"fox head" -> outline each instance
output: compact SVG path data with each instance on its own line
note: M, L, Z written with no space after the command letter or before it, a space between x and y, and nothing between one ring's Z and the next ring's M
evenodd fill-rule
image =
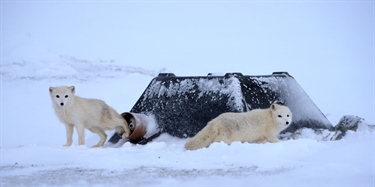
M59 107L63 107L67 106L74 97L75 91L75 87L73 86L68 87L66 86L61 86L59 87L50 87L49 90L51 98L54 104L55 104Z
M292 114L288 107L282 105L276 104L272 104L270 108L271 109L273 118L280 128L283 130L290 126L290 125L292 122Z

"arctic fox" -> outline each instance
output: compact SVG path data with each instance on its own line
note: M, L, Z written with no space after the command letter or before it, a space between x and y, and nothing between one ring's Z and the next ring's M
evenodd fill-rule
M224 113L213 119L199 132L193 137L186 142L185 147L188 150L194 150L206 147L208 147L211 143L223 141L228 144L230 144L235 141L248 142L265 143L266 141L273 142L277 142L280 140L276 137L280 132L288 127L292 121L292 114L288 107L276 104L272 104L269 109L256 109L242 113Z
M123 133L121 138L126 139L129 135L130 131L127 122L111 107L107 105L104 101L97 99L86 99L75 95L75 86L66 87L68 86L62 86L60 87L50 87L49 90L53 105L53 107L59 119L64 123L66 130L67 141L65 146L70 146L72 143L73 127L75 126L78 133L78 144L84 146L85 142L84 130L85 128L100 136L100 141L92 147L100 147L105 143L107 136L104 131L107 130L116 129L116 133Z

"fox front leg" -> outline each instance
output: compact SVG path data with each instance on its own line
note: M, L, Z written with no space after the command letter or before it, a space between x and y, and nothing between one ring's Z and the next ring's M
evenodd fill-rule
M73 125L67 124L66 126L65 124L66 130L66 140L67 138L66 143L64 146L71 146L72 144L73 129Z
M85 145L85 136L84 127L83 125L79 125L77 126L76 124L76 128L78 133L78 145Z
M268 142L272 143L276 143L281 141L275 136L267 136L266 138Z

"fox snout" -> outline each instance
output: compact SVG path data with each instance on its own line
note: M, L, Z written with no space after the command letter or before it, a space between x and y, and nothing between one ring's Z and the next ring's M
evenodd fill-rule
M64 102L63 104L61 101L60 106L64 106Z
M129 126L130 130L134 130L135 128L135 124L134 126L133 120L130 120Z

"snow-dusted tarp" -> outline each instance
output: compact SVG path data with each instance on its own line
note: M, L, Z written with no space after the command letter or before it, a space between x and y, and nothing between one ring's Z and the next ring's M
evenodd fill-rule
M227 112L243 112L259 108L268 108L274 102L280 102L289 107L293 114L293 123L283 132L293 132L302 127L317 129L318 128L329 129L333 128L331 124L293 77L286 72L276 72L271 75L259 76L247 76L240 73L228 73L223 76L213 76L209 74L208 76L188 77L179 77L169 73L163 73L153 79L139 99L133 107L130 112L154 116L159 128L155 133L161 133L166 132L173 136L183 138L192 137L205 126L208 122L222 113ZM115 134L109 141L115 143L118 141L119 137Z

